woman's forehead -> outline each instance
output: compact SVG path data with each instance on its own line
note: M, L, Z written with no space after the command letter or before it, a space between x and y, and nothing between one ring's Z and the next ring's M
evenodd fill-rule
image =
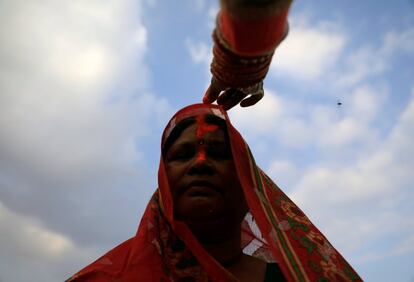
M214 132L218 130L219 128L219 126L215 124L210 124L206 123L205 118L202 116L197 116L196 119L196 124L197 128L196 130L196 134L198 138L202 138L208 133Z
M225 134L224 130L218 126L213 124L203 124L195 123L183 130L183 131L174 143L179 143L189 141L193 141L206 140L213 139L219 141L226 141Z
M198 116L202 116L211 115L226 121L227 116L226 112L218 105L210 104L194 104L186 107L180 110L172 117L164 131L162 138L162 143L164 144L166 140L177 125L184 120L189 118L193 118Z

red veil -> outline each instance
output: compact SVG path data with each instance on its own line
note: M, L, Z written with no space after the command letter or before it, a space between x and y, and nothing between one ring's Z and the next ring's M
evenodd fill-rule
M306 216L268 176L256 165L248 146L239 133L231 124L227 114L219 105L194 104L182 109L175 114L163 132L162 145L174 127L180 120L192 116L211 114L225 119L227 127L236 169L250 210L242 225L242 247L244 252L260 258L268 262L277 262L288 281L362 281L360 277L317 228L309 220ZM162 156L161 156L158 175L158 187L149 203L142 218L136 235L113 249L90 265L81 270L67 281L124 281L238 281L209 255L184 223L173 219L173 204Z

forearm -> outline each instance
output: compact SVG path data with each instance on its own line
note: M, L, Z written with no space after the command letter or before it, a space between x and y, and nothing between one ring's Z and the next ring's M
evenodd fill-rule
M218 104L223 105L225 109L229 109L238 103L243 107L254 105L264 96L263 81L268 71L274 51L287 35L288 29L287 17L292 0L220 0L221 8L217 16L216 27L213 32L213 59L211 65L212 81L203 99L204 103L211 103L217 100Z
M221 0L221 9L217 19L217 27L215 31L216 34L226 48L237 54L249 56L259 56L273 51L286 35L288 30L287 17L289 8L292 0Z
M256 19L260 19L277 14L286 9L291 5L292 0L221 0L220 3L222 9L226 9L230 14L238 18L252 20Z

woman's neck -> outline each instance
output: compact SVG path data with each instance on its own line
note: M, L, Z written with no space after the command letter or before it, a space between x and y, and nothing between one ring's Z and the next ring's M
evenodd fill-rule
M266 263L256 258L243 254L241 247L241 236L240 223L237 226L223 225L217 222L212 222L194 223L188 223L188 224L193 233L209 254L221 265L225 268L240 281L243 282L247 281L250 282L263 281L266 269Z
M204 247L211 256L224 267L227 267L237 262L242 256L242 252L240 244L241 244L240 240L240 236L236 236L228 240L220 242L208 243L202 243Z
M260 282L264 281L265 274L266 270L266 262L260 260L251 256L243 254L240 245L240 237L237 237L225 242L210 244L203 244L204 248L208 251L210 255L232 274L235 277L242 282Z
M226 263L230 263L240 258L242 253L241 246L241 233L240 224L235 224L232 226L222 219L217 220L198 222L187 222L190 229L198 240L213 258L215 258L218 262L224 266Z

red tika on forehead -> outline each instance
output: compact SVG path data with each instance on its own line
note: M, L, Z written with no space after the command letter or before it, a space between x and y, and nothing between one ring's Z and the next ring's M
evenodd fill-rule
M199 140L203 138L207 133L216 131L220 128L217 125L207 124L203 116L200 115L196 117L196 121L198 126L196 133L196 135ZM202 144L199 145L199 152L197 158L198 161L204 161L206 158L206 145L202 143Z
M219 129L217 125L207 124L205 121L203 116L197 116L196 121L198 126L196 134L197 138L203 138L205 134L206 134L209 132L213 132Z

